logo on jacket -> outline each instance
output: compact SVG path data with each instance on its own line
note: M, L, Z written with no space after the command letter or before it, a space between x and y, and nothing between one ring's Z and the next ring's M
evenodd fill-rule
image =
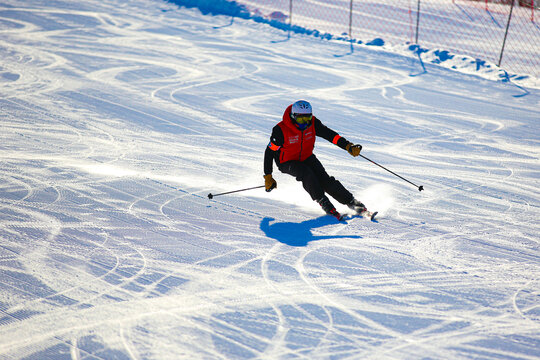
M289 137L289 143L292 144L299 142L299 137L300 136L297 135Z

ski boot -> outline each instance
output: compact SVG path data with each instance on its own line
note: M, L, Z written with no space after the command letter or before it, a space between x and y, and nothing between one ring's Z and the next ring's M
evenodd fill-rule
M354 198L347 204L348 207L354 211L359 215L363 215L361 214L368 210L367 209L364 204Z
M375 217L378 213L377 211L374 212L368 211L364 204L357 200L353 198L347 205L350 209L354 210L357 214L365 218L368 218L372 221L374 221Z
M317 202L327 214L332 216L339 220L340 222L343 218L343 216L338 212L330 201L326 196L324 196L320 199L315 201L317 201Z

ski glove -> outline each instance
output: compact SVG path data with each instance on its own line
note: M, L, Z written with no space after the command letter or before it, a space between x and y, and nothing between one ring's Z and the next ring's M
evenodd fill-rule
M265 183L265 188L266 192L270 192L271 191L275 188L277 188L277 182L273 179L272 174L266 174L268 175L264 175Z
M356 157L359 155L362 148L362 146L358 144L354 145L352 143L348 143L346 146L346 150L353 156Z

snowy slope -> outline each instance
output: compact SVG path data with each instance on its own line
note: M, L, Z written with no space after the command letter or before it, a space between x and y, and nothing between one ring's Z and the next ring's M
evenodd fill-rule
M3 0L0 7L0 359L238 359L242 358L465 359L538 359L540 354L539 149L540 92L530 88L527 95L517 87L428 65L425 75L416 61L363 47L348 55L347 45L296 34L286 41L285 32L247 20L214 17L158 1L29 1ZM262 184L262 157L271 130L288 104L301 97L312 102L318 118L345 137L364 146L362 153L425 188L423 192L364 160L359 160L321 139L315 151L328 170L372 209L381 210L379 223L357 218L341 224L323 214L294 179L275 172L279 188L269 194L260 189L208 199L206 195Z

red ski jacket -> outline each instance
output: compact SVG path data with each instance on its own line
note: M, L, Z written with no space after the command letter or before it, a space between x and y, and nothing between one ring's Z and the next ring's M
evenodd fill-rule
M282 163L293 160L303 161L312 155L315 143L316 130L312 120L311 125L302 131L295 126L290 116L292 105L288 106L283 115L282 120L278 125L282 131L283 135L283 143L280 149L279 162Z
M331 142L344 149L349 142L333 130L327 127L317 118L313 115L312 124L302 131L295 126L290 116L292 105L289 105L284 112L281 122L274 126L270 140L265 152L264 161L264 174L272 174L272 160L274 160L278 166L289 161L304 161L313 154L316 136L321 137Z

